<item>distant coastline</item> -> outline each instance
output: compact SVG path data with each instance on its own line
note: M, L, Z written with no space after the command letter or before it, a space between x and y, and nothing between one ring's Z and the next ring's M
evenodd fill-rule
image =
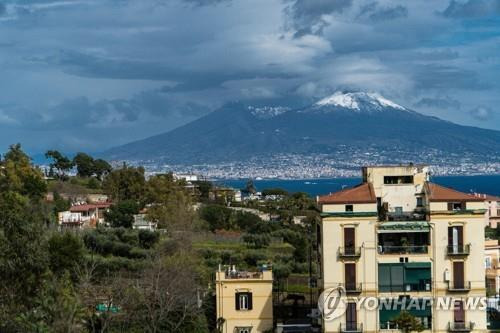
M353 186L361 182L361 177L336 177L334 178L315 178L293 179L272 179L252 180L259 191L269 188L281 188L291 192L305 192L312 196L324 194L337 191L345 187ZM500 196L500 173L493 175L457 175L435 176L431 177L431 181L449 187L465 192L472 193L483 193ZM222 186L226 186L239 189L244 188L248 179L214 179L214 182Z

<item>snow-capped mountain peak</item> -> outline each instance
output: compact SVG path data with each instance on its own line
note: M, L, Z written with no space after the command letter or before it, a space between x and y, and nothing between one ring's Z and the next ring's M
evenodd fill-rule
M315 106L321 107L324 106L336 106L353 110L360 111L362 107L369 106L372 110L374 108L379 110L387 107L402 110L407 110L402 106L397 104L385 98L377 93L355 92L343 93L345 92L337 92L332 95L327 97L326 97L315 103Z

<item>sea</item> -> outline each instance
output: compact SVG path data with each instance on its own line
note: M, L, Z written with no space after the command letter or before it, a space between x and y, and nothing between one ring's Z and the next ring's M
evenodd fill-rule
M288 180L272 179L252 180L258 191L273 188L281 188L291 193L300 192L304 192L313 197L319 195L323 195L338 191L344 188L361 183L361 178L322 178L318 179L298 179ZM432 182L464 192L469 193L484 193L492 195L500 196L500 175L476 175L472 176L433 176L431 179ZM247 182L247 179L228 180L217 180L216 183L220 185L238 189L244 189Z

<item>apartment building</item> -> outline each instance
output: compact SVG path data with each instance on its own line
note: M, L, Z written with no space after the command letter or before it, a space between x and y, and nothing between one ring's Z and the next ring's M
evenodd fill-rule
M273 327L273 312L272 293L273 279L271 270L263 269L257 272L239 271L233 266L225 269L220 268L216 273L215 288L216 286L216 301L217 323L220 332L225 333L260 333L272 331Z
M488 296L495 296L500 295L500 245L498 240L486 240L485 245L485 258L486 281L486 285Z
M486 310L470 310L465 304L470 297L485 297L484 250L484 199L435 184L430 182L428 166L372 166L362 168L362 183L357 186L319 197L318 201L322 214L322 221L320 227L320 250L321 282L323 289L343 287L344 293L342 297L346 312L336 318L323 319L323 332L383 332L398 329L394 319L403 308L419 319L428 332L486 332ZM369 297L386 306L368 307L360 304L363 298ZM445 309L438 308L437 298L443 298L454 305ZM410 303L417 306L406 306Z

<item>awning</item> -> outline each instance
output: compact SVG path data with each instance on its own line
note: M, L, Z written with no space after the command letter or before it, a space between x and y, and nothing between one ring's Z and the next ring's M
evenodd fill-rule
M404 233L421 232L430 232L430 227L428 221L413 221L411 222L383 222L379 224L378 229L378 233L391 233L400 232Z

